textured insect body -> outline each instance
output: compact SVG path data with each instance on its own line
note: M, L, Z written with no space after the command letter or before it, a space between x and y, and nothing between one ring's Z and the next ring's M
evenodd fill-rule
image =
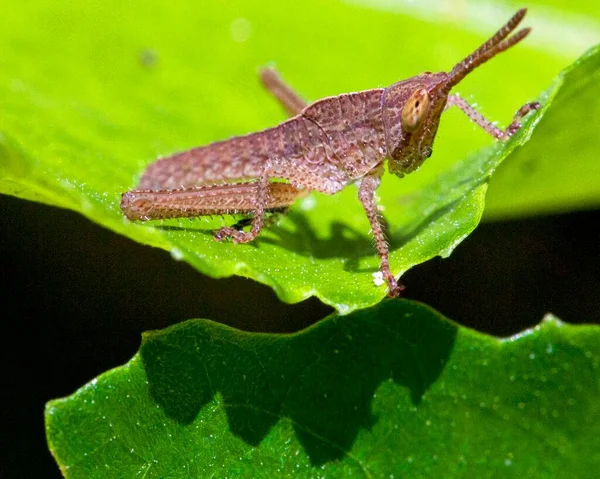
M402 289L389 268L389 251L377 213L375 195L386 159L390 172L400 177L415 170L430 156L442 112L450 105L458 106L476 123L497 139L506 139L520 128L519 118L540 107L536 102L523 105L506 131L498 129L460 97L450 94L451 89L475 68L500 52L519 42L530 32L528 28L508 37L526 13L524 9L518 12L489 40L447 73L425 73L394 84L385 89L376 89L326 98L308 105L283 82L272 69L263 71L262 80L293 117L274 128L192 149L157 161L149 166L142 176L138 188L123 195L121 206L126 217L136 220L196 216L224 213L253 213L251 230L247 232L231 227L222 228L214 235L217 240L231 237L234 242L246 242L255 238L263 228L265 211L284 209L309 191L335 194L353 182L359 184L359 198L369 219L381 263L381 272L389 287L389 294L395 297Z
M149 166L140 180L139 189L180 189L230 180L241 181L253 180L261 176L266 164L270 162L270 177L285 179L298 188L333 194L360 178L384 159L387 154L381 109L381 98L384 90L380 89L323 99L303 109L302 113L273 128L200 147L157 161Z

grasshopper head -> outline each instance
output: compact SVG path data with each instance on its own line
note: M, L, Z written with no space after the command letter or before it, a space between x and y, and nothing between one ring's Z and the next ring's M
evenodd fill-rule
M463 60L455 65L451 72L432 73L428 72L394 84L385 90L382 101L382 110L385 136L389 161L388 165L389 171L400 177L417 169L432 153L432 148L441 115L445 107L451 89L473 70L494 56L519 42L529 33L530 29L524 29L508 37L524 17L527 9L521 9L491 38Z
M444 73L424 73L415 77L397 83L387 88L384 93L383 104L383 115L384 129L389 161L388 165L389 171L401 177L405 174L416 170L432 152L432 146L437 130L440 118L448 97L448 92L444 91L448 75Z

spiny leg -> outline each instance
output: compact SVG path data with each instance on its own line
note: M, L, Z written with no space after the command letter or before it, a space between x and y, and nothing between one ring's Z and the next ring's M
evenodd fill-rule
M471 120L492 136L500 140L506 140L516 133L522 127L520 120L531 111L539 110L540 106L538 102L527 103L520 108L515 115L512 122L505 130L501 130L488 120L479 112L465 100L461 97L457 95L449 95L446 108L454 105L461 109Z
M261 70L260 77L264 85L280 102L290 116L297 116L308 104L288 85L283 81L275 69L267 67Z
M255 210L255 200L258 195L259 184L246 182L218 185L209 185L173 190L132 190L122 195L121 208L125 216L131 220L143 220L207 216L229 214L246 214ZM286 209L300 197L304 196L307 192L287 183L268 183L267 203L265 209L275 211Z
M235 227L223 227L216 231L214 237L216 241L220 241L226 238L232 238L234 243L246 243L252 241L260 234L265 222L265 215L269 199L270 179L269 173L271 168L267 166L256 184L256 196L254 199L254 211L251 223L251 227L250 231L246 232L240 230Z
M389 288L388 296L395 297L399 296L404 289L404 285L398 284L390 269L389 260L389 249L377 212L377 206L375 200L375 192L380 183L380 172L373 175L365 176L361 181L359 188L359 198L364 208L370 223L375 242L376 249L380 258L380 270Z

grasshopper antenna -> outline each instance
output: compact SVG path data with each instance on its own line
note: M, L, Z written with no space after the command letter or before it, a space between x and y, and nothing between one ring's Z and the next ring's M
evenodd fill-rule
M449 75L448 91L454 86L460 82L463 78L477 67L496 55L521 41L530 33L531 29L527 28L520 30L511 37L508 36L518 25L527 13L527 8L518 10L515 15L486 42L463 60L455 65Z

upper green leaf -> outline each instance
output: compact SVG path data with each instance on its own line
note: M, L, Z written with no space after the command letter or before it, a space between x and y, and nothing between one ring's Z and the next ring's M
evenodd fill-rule
M250 245L215 244L209 232L235 219L223 218L131 224L123 219L119 207L120 193L134 187L144 167L162 155L271 126L284 119L280 109L259 86L256 69L274 60L288 81L311 98L387 85L425 70L448 70L494 31L476 35L456 29L439 15L430 22L341 3L303 2L297 5L267 2L178 2L176 9L159 2L90 1L83 4L59 3L43 0L31 5L16 3L3 8L0 29L0 192L76 210L94 221L145 244L161 247L210 276L245 275L272 286L282 300L293 302L314 295L344 313L376 303L385 295L385 286L375 286L372 274L378 270L378 259L372 248L368 223L353 187L331 198L315 194L296 204L289 215ZM484 195L490 174L505 156L525 142L543 111L529 118L527 126L509 142L495 145L459 163L466 153L492 141L455 111L448 111L442 121L433 157L416 173L402 180L386 175L379 193L389 227L392 270L397 274L436 255L447 255L477 224L483 211ZM563 60L558 56L530 50L529 39L485 65L459 85L462 93L475 91L486 113L509 120L515 110L547 86ZM550 116L555 88L541 98ZM578 68L569 73L569 82L577 83ZM582 128L570 122L567 127Z
M594 47L556 79L560 86L551 108L541 121L531 141L512 155L497 170L486 199L486 218L501 218L596 207L600 206L600 144L597 131L600 120L600 104L597 87L600 83L600 47Z
M285 335L245 333L209 321L194 320L145 335L140 352L127 364L102 375L67 398L50 402L46 410L46 429L50 447L66 477L295 477L555 477L558 471L567 471L571 477L587 477L600 466L600 442L596 431L600 415L600 329L596 326L567 326L549 315L538 327L502 341L455 325L421 304L400 300L386 301L373 308L342 317L335 315L300 333Z

